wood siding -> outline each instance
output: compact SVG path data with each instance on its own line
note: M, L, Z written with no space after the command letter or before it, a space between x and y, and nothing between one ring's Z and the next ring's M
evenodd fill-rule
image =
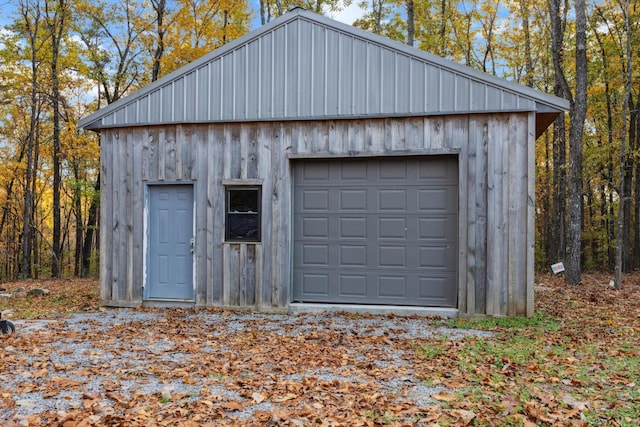
M533 182L535 113L488 114L412 118L176 125L101 130L101 300L106 305L132 306L141 304L145 272L145 189L152 184L193 183L195 203L195 305L283 308L290 302L292 243L292 171L297 158L457 154L459 163L458 302L460 314L533 315ZM231 180L262 182L262 241L258 243L224 243L224 184Z

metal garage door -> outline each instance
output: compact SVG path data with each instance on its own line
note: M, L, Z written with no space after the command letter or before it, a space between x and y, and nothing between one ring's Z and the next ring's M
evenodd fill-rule
M457 213L458 207L457 156L430 156L358 159L307 160L294 163L294 273L293 302L355 303L455 307L457 300Z

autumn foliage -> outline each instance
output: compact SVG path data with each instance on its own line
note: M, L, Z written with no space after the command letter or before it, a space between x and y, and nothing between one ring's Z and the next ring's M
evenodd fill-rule
M637 160L640 134L640 96L637 76L638 10L633 3L606 1L586 5L585 34L588 64L581 64L576 76L576 5L572 3L515 0L495 2L477 0L436 2L423 0L356 2L349 0L261 0L257 2L219 0L95 0L17 0L0 9L0 251L0 280L97 275L98 257L99 148L97 135L77 129L78 120L154 81L297 6L333 17L348 7L359 9L353 25L520 84L568 98L575 90L575 82L587 80L587 102L571 103L586 110L585 130L568 142L569 121L562 116L536 144L536 264L541 269L566 258L568 230L582 227L581 243L570 245L584 269L613 271L617 247L622 249L622 267L627 272L637 267L640 259L640 166ZM584 150L582 168L568 159L568 151ZM567 188L580 182L582 190L573 193L575 202L569 207ZM585 216L577 222L575 212Z

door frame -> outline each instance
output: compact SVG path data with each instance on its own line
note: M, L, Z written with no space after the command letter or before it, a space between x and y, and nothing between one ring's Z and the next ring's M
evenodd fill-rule
M143 302L148 301L170 301L196 303L196 270L197 266L196 259L196 248L197 244L196 235L196 199L194 182L170 181L172 182L160 181L153 181L144 183L143 234L143 267L142 294ZM154 187L161 187L164 186L186 186L191 187L192 197L192 234L194 243L192 255L192 299L149 299L148 295L149 291L148 280L148 257L149 253L148 249L149 241L149 221L150 189Z

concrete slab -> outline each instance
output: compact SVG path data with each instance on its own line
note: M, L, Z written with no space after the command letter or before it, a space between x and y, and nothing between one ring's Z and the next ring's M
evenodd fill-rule
M333 312L342 312L363 314L386 315L392 314L400 316L413 316L415 315L429 317L456 318L459 314L459 310L451 308L426 307L406 306L374 305L367 305L347 304L343 305L337 304L296 303L295 303L289 304L289 313L293 314L308 313Z

